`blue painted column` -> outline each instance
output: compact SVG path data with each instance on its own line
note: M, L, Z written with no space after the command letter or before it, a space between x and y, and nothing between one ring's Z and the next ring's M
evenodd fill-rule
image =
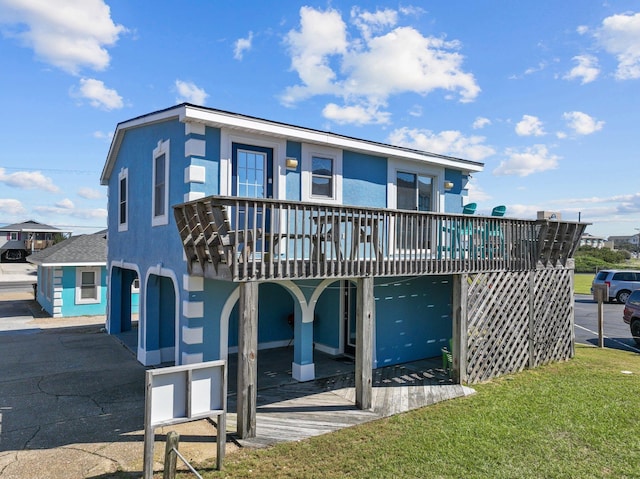
M307 381L315 379L315 366L313 362L313 313L309 311L305 307L305 312L309 317L305 317L299 303L296 300L294 314L294 361L292 365L292 374L293 378L299 381Z

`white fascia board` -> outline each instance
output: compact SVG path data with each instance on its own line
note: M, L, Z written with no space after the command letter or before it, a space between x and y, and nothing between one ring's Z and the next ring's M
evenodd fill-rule
M164 121L174 118L182 117L184 115L179 111L184 109L184 105L179 105L168 109L151 114L138 117L118 124L111 143L103 171L100 178L101 185L107 185L115 162L115 157L121 145L123 136L126 130L144 125L147 125Z
M180 121L198 121L215 126L239 129L311 143L364 152L383 157L408 159L416 161L432 163L471 172L478 172L484 169L482 164L468 162L451 157L443 157L387 145L360 140L294 126L280 124L254 118L250 118L217 111L204 110L192 106L186 105L180 116Z

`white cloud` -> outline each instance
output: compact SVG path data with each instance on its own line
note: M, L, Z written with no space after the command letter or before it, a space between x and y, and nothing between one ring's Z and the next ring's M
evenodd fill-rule
M102 81L89 78L82 78L80 82L78 90L72 90L72 96L89 100L90 105L96 108L100 108L109 111L122 108L124 106L122 98L117 92L116 90L107 88Z
M458 131L443 131L436 134L428 130L414 129L404 127L391 132L388 139L389 143L396 145L433 153L447 155L475 161L481 161L495 153L493 148L484 144L485 137L477 136L465 137Z
M175 100L179 103L186 102L200 105L204 105L208 96L204 89L200 88L192 82L176 80L175 84L179 97Z
M471 202L482 203L490 200L493 197L482 188L480 186L475 178L471 178L467 184L468 193L467 202Z
M510 149L506 150L507 159L501 162L499 166L493 171L493 175L512 175L524 177L534 173L540 172L557 168L560 157L549 152L546 146L542 145L534 145L533 147L529 147L522 150Z
M616 74L616 78L622 80L635 79L640 78L640 13L630 14L613 15L604 19L600 28L595 32L595 36L608 53L616 56L618 63Z
M542 123L537 117L529 115L523 115L522 120L516 124L515 130L518 136L542 136L546 134L543 128Z
M360 31L365 39L371 38L372 34L383 31L387 27L392 27L396 25L398 17L397 11L391 9L379 10L375 12L363 11L358 7L353 7L351 11L351 17L353 22Z
M101 191L96 190L92 188L85 187L81 187L78 191L77 195L85 199L102 199L103 195Z
M241 38L237 40L234 44L234 58L237 60L242 60L245 51L249 51L252 47L253 33L251 30L247 38Z
M333 103L329 103L324 108L322 113L324 117L339 124L344 124L348 123L357 125L361 125L374 123L379 124L384 124L389 123L390 113L386 112L380 111L373 105L366 106L358 105L342 107Z
M568 80L581 79L581 84L589 83L595 80L599 75L600 71L597 58L591 55L580 55L573 57L573 60L577 62L577 65L568 72L563 78Z
M583 135L588 135L593 133L602 129L605 123L604 121L597 121L592 117L582 112L576 111L563 113L563 117L567 122L568 127L572 129L576 134Z
M55 214L60 215L64 215L70 217L84 219L101 219L107 217L107 210L102 208L92 209L77 209L72 207L70 208L64 204L51 206L43 206L35 207L33 210L43 215L51 215Z
M460 46L459 42L433 37L426 37L412 27L396 27L397 11L387 9L370 12L355 8L351 11L351 32L338 11L331 9L325 11L303 6L300 10L300 27L287 33L286 40L291 58L291 68L299 75L300 83L286 88L281 98L283 104L291 106L298 102L317 95L332 95L344 100L344 109L354 106L365 111L377 110L390 96L404 93L429 94L437 89L459 94L461 102L473 101L480 91L473 75L462 70L463 56L458 52ZM371 115L370 122L379 122L379 116ZM355 122L362 122L362 115L355 115ZM335 106L326 111L335 113Z
M5 34L18 39L27 47L32 48L40 60L73 74L77 74L81 68L86 67L96 70L103 70L110 64L110 56L105 47L114 45L125 28L114 23L111 17L110 7L101 0L63 0L49 1L17 0L9 1L5 0L0 3L0 22L15 28Z
M66 198L62 200L56 203L55 202L55 206L61 209L72 210L75 206L74 204L70 199Z
M27 213L27 211L23 204L19 200L13 199L0 199L0 210L4 215L15 216L19 215L23 215Z
M589 30L588 26L583 25L576 27L576 32L581 35L582 35L586 34Z
M481 129L491 124L492 123L490 119L483 117L477 117L474 121L472 125L473 130L474 129Z
M97 139L111 141L113 137L114 132L112 131L108 132L96 131L93 133L93 137Z
M423 114L423 109L421 105L415 105L408 111L409 115L416 117L421 117Z
M39 171L21 171L9 174L7 174L5 168L0 168L0 183L4 183L8 186L23 189L37 189L55 193L59 191L59 187L55 186L50 178L46 177Z

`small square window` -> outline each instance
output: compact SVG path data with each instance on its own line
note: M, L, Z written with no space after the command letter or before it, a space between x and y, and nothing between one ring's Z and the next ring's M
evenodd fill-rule
M100 268L83 268L76 271L76 304L84 304L99 303L101 298L100 297Z

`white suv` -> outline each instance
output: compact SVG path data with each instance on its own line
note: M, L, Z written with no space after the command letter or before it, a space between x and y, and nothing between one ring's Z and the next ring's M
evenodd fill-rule
M603 270L598 272L592 284L608 284L609 290L609 301L616 300L621 303L625 303L632 291L640 289L640 271L630 270Z

